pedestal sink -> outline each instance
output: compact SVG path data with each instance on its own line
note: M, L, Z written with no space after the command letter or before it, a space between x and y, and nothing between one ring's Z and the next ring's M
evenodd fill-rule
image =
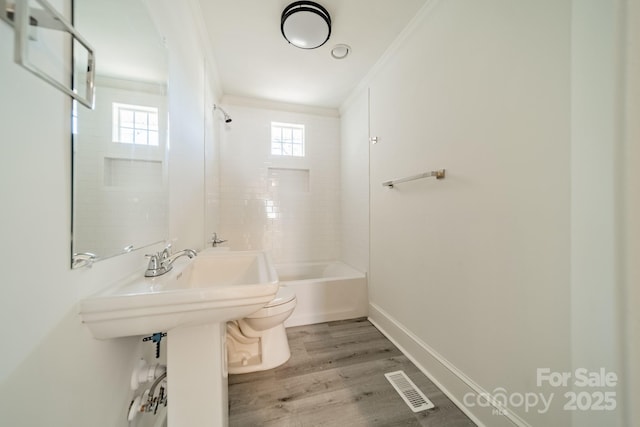
M96 339L105 339L136 335L147 335L157 332L167 332L167 359L169 404L168 409L168 427L205 426L209 427L227 426L228 420L225 333L225 322L244 317L258 310L274 298L279 286L277 274L268 255L260 251L235 252L231 251L212 251L191 259L182 258L176 261L172 270L164 275L153 278L145 278L142 273L111 286L102 292L80 301L80 316Z

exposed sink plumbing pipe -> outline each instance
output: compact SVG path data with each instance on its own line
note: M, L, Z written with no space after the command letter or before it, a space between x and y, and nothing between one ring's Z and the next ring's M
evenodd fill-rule
M166 409L167 401L167 378L166 366L157 364L149 366L145 360L141 359L132 373L131 380L131 386L132 390L138 389L141 384L144 384L153 380L151 386L143 391L143 393L135 397L131 403L129 408L128 417L130 424L139 413L153 413L155 416L160 408L161 410L160 415L153 426L161 426L166 418L166 411L160 406L163 405ZM155 390L159 387L157 395Z

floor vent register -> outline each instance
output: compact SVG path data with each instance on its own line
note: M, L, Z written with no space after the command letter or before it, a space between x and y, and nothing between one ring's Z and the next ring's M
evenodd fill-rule
M415 385L402 370L393 372L386 373L385 376L413 412L418 412L436 407Z

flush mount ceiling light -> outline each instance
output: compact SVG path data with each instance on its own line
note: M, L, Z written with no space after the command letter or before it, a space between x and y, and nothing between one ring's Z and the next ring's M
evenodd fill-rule
M283 10L281 18L281 31L285 39L291 44L299 48L306 49L314 49L320 47L329 39L331 32L331 19L329 13L323 6L311 1L297 1L290 4Z

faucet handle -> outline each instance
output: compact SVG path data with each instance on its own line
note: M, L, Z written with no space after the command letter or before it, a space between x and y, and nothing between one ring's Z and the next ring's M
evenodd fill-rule
M167 259L171 256L172 252L172 244L170 243L168 243L164 249L159 253L160 255L160 260L163 261Z
M145 256L149 259L148 270L155 270L159 268L160 264L160 257L161 257L160 253L155 253L157 254L146 254Z
M149 263L147 269L145 273L145 277L155 277L164 274L169 270L163 265L162 253L157 253L155 254L146 254L145 256L149 258Z

